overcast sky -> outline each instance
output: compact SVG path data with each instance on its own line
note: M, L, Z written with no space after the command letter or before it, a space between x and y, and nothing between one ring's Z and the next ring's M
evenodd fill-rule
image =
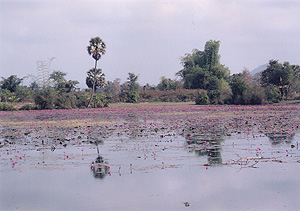
M296 0L176 0L171 1L163 0L74 0L0 0L0 76L7 77L13 74L23 77L29 74L37 74L36 60L48 60L55 57L51 64L51 70L59 70L68 73L67 78L81 82L81 87L85 86L86 71L94 66L94 60L88 54L86 48L89 43L90 38L100 36L107 45L107 53L99 60L99 64L106 76L106 80L113 80L120 77L122 83L126 81L129 71L139 75L138 83L143 84L157 85L162 75L174 80L176 74L182 67L180 63L181 57L195 49L203 50L206 40L220 40L221 63L228 67L232 74L240 72L246 67L250 70L267 63L271 59L275 59L281 62L288 61L292 64L300 64L300 1Z

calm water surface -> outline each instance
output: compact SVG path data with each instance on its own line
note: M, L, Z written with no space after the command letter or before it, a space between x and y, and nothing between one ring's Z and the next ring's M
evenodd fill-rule
M7 210L58 210L202 210L300 210L300 147L296 145L300 138L299 134L294 135L293 140L284 140L275 143L265 136L248 136L244 134L236 134L214 142L214 148L209 150L202 141L191 147L191 140L186 141L183 136L167 136L163 138L112 138L105 140L104 144L99 146L101 156L108 162L111 167L109 173L102 178L95 177L89 165L97 156L96 146L90 145L76 145L58 148L53 151L47 148L37 151L35 148L15 145L8 148L1 148L0 167L1 184L0 189L0 210ZM239 158L249 158L248 163L243 162L238 163ZM263 157L268 159L250 160L256 157ZM190 207L185 207L184 202L189 202Z

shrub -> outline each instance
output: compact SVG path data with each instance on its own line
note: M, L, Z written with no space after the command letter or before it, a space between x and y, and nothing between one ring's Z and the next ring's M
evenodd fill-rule
M195 101L196 104L199 105L208 105L210 103L209 98L206 91L205 90L201 90L203 91L199 92L197 97Z
M29 104L27 104L23 106L19 109L22 110L36 110L39 108L35 105Z
M0 111L12 111L17 110L17 108L10 104L6 103L0 103Z
M56 107L54 107L55 99L55 94L54 90L50 88L47 88L40 91L35 94L35 102L39 109L52 109Z
M136 91L132 91L132 92L127 93L127 97L128 97L126 102L131 103L137 103L138 101L138 97L139 97L137 92Z
M255 105L264 104L266 99L264 89L258 85L251 85L253 86L249 86L244 92L243 95L245 104Z
M155 102L159 101L166 102L182 102L195 101L196 97L197 98L199 90L178 89L177 89L175 90L169 90L165 91L155 90L150 90L144 91L139 94L140 98L140 101L147 102Z
M56 97L55 102L55 108L60 109L70 109L78 107L76 105L76 96L72 93L58 93L60 94Z
M265 89L266 98L269 102L273 102L275 103L279 102L281 98L281 94L278 86L276 86L271 84L265 87Z
M220 100L221 95L221 91L219 90L211 90L208 92L208 96L211 104L218 104Z

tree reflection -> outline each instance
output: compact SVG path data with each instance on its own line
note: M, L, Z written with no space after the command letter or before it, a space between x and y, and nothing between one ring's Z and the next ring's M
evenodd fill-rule
M105 162L102 156L100 156L98 144L100 143L98 139L97 141L96 139L95 144L97 147L97 151L98 155L95 160L96 161L93 161L91 165L91 169L93 172L95 178L99 178L102 179L108 174L109 170L108 162ZM103 143L102 141L101 143Z
M221 142L225 139L211 138L206 138L199 136L195 136L191 137L187 137L186 140L186 147L190 152L194 151L197 156L207 156L208 158L208 164L212 165L213 164L222 164L222 160L221 151L222 151L221 146Z
M277 133L273 132L275 133L265 133L265 134L269 139L271 141L272 145L277 145L281 144L285 142L287 143L291 143L294 138L295 134L296 133L292 133L286 132Z
M107 162L104 162L103 158L99 155L98 156L95 160L96 161L93 161L91 165L91 169L93 172L95 178L99 178L102 179L107 175L109 171L109 167Z

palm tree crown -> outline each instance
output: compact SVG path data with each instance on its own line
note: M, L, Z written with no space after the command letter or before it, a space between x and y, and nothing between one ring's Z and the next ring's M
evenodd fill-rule
M96 38L91 38L90 43L90 44L87 48L87 50L90 56L91 54L92 56L96 61L100 59L102 55L104 55L106 51L105 48L106 50L106 46L105 44L100 37L94 37Z

